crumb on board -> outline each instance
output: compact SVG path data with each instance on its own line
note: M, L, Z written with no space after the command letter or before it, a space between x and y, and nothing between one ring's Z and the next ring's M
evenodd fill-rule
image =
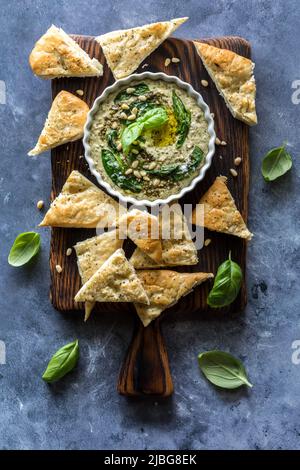
M72 253L72 248L68 248L66 252L66 256L70 256Z
M37 209L42 210L44 206L44 201L42 200L40 200L38 201L36 207L37 205Z
M170 65L171 61L171 59L170 58L166 58L164 63L165 67L168 67Z
M62 267L58 264L57 266L56 264L56 271L59 273L63 272L62 271Z
M204 241L204 244L206 247L210 244L212 240L208 238Z
M80 89L78 89L77 91L76 89L76 94L80 95L78 96L83 96L84 95L84 91Z
M241 157L236 157L234 160L234 164L235 166L239 166L240 165L242 160Z

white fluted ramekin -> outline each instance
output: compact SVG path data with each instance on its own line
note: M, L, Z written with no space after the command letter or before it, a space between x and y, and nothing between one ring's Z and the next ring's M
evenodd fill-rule
M92 107L88 114L87 121L84 130L84 134L83 143L85 151L85 157L89 165L90 171L96 178L101 187L106 189L109 194L118 198L121 204L131 203L140 206L148 206L152 207L161 204L166 204L179 199L189 192L194 189L198 182L204 178L206 172L210 166L215 150L215 141L216 137L214 129L214 121L211 115L210 110L200 94L194 90L192 86L176 77L161 73L145 72L141 74L134 74L122 79L118 80L112 85L106 88L100 96L96 98ZM158 199L151 201L146 199L140 200L128 195L125 195L111 187L109 183L103 180L101 175L96 168L94 161L91 156L91 150L89 144L89 138L91 126L94 117L102 102L104 102L110 94L116 92L125 86L129 86L134 82L145 80L146 78L154 81L158 80L162 80L169 83L173 83L178 87L186 91L189 96L193 98L204 113L205 118L208 125L209 141L208 148L208 152L205 157L205 163L199 170L199 174L193 179L189 185L183 188L179 193L171 195L164 199Z

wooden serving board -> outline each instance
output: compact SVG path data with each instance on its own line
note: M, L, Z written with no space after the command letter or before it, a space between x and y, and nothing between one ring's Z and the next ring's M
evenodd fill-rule
M249 163L248 126L233 118L208 75L196 51L192 41L172 38L166 41L143 62L136 73L141 73L145 71L162 72L176 76L189 83L201 94L215 116L215 125L216 135L227 142L227 146L216 146L216 152L212 164L203 181L198 184L194 191L185 196L180 202L196 204L218 175L228 176L228 186L246 222L248 211ZM165 396L169 395L173 389L166 351L163 342L158 319L145 330L139 321L125 362L121 370L118 388L120 392L129 395L135 395L141 393L152 393ZM206 282L163 314L162 319L184 310L190 314L194 312L207 316L220 317L226 313L240 311L245 307L247 301L245 280L246 260L246 242L235 237L206 231L205 237L212 240L211 244L199 251L199 265L177 269L186 272L204 271L216 273L218 267L228 256L229 251L233 252L231 257L240 264L244 274L243 286L236 301L226 310L209 310L206 301L211 284ZM61 311L65 311L82 309L82 305L74 303L74 297L81 285L74 250L71 256L66 256L67 248L71 247L77 242L95 235L95 230L53 228L51 236L50 257L51 282L50 297L55 308ZM91 57L96 57L104 66L104 74L101 78L61 79L52 81L52 99L63 89L74 93L79 89L84 91L83 99L91 106L97 96L101 94L106 87L115 81L107 65L100 46L93 37L83 36L72 36ZM82 142L78 141L64 145L52 150L52 184L51 201L57 196L71 171L76 169L96 183L84 158L80 158L84 153ZM223 48L229 49L249 58L251 51L248 41L238 37L221 37L202 41ZM112 311L132 311L133 307L129 304L98 303L93 314ZM230 175L230 168L234 167L233 159L238 156L242 158L236 179ZM181 62L175 64L171 63L168 67L163 66L167 57L179 57ZM62 273L58 274L55 267L59 263L63 268ZM202 87L201 82L202 78L209 82L209 87ZM125 252L131 246L125 242Z

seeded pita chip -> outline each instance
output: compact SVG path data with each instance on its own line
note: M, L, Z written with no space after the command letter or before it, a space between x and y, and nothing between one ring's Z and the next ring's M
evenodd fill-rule
M82 282L83 285L88 281L103 264L116 250L122 247L124 241L119 239L118 233L117 229L110 232L106 232L102 234L77 243L74 247L77 255L77 263ZM89 318L94 306L94 302L85 302L85 321Z
M61 192L52 203L40 226L47 226L77 228L85 228L108 227L116 224L118 218L127 211L114 200L77 171L72 171L64 185Z
M52 25L47 31L36 43L30 55L29 59L30 65L34 73L38 76L45 79L50 79L62 77L74 77L101 76L103 73L103 68L96 58L91 59L87 53L67 34L60 28Z
M125 77L133 73L147 56L151 54L155 49L183 23L189 18L178 18L168 21L149 24L140 27L123 30L114 31L97 37L96 40L100 43L108 64L115 78L118 79Z
M198 260L196 247L191 238L186 221L179 204L176 204L176 210L173 205L174 210L169 212L161 212L159 217L160 225L160 232L162 248L162 261L158 264L148 256L141 249L137 247L130 260L133 265L136 269L147 269L170 266L189 265L193 265L197 264Z
M226 184L228 178L221 176L216 178L215 182L213 184L199 201L199 205L204 204L204 227L210 230L237 236L251 241L253 234L248 229L241 215L236 206L233 198ZM192 223L197 223L197 210L201 208L196 206L192 214Z
M120 232L125 233L141 250L143 252L155 262L160 263L162 259L162 246L159 233L159 223L157 218L147 212L134 209L127 213L120 219L119 224Z
M84 127L89 109L88 105L82 100L73 94L66 91L61 91L54 100L51 107L43 129L36 145L28 154L30 156L34 156L66 143L78 140L83 136Z
M250 125L257 124L257 118L255 104L256 86L253 72L255 65L251 60L237 54L232 51L215 47L204 43L193 42L200 56L207 71L214 82L219 92L223 97L227 106L234 117Z
M192 291L196 286L209 279L214 277L212 273L179 273L174 271L164 270L146 270L144 271L138 271L137 274L141 281L150 301L150 306L142 305L138 303L134 304L137 312L144 326L146 327L166 309L177 303L179 299Z
M149 304L149 300L141 282L137 276L133 267L126 258L123 249L118 249L115 253L110 256L96 272L82 287L75 297L75 302L138 302L144 304Z

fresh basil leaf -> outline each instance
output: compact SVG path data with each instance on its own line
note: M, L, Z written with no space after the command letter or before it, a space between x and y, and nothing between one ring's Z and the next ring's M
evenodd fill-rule
M11 266L18 267L22 266L29 262L38 252L40 249L40 235L35 232L26 232L18 235L15 240L10 251L8 258L8 262Z
M263 159L262 164L262 174L264 178L267 182L273 181L283 175L289 170L291 169L292 165L292 159L290 154L286 151L285 144L283 146L270 150Z
M172 98L173 110L178 126L177 131L178 137L176 145L177 148L180 148L183 144L188 134L190 128L191 120L191 112L186 109L181 99L173 89Z
M128 94L126 90L127 89L123 90L115 97L114 102L117 103L121 101L124 101L128 99L132 96L139 96L144 94L150 91L150 90L147 84L143 83L141 83L139 84L134 86L130 86L130 88L134 88L134 89L133 93Z
M64 346L57 351L52 357L42 377L44 381L50 383L58 380L65 376L69 372L75 367L78 361L79 355L79 347L78 340L75 341Z
M168 120L168 115L166 111L163 107L158 107L151 109L146 112L140 117L135 121L138 123L143 123L144 127L145 131L146 130L156 129L164 125Z
M122 169L116 157L116 154L111 151L107 149L103 149L101 156L103 167L107 174L114 183L118 186L123 189L129 190L136 193L142 191L142 186L138 179L133 176L130 177L123 174Z
M118 134L117 130L113 129L108 129L106 133L106 140L109 146L112 150L117 152L117 145L116 141L117 141Z
M163 125L168 121L168 117L167 113L165 109L161 107L157 107L147 111L134 122L124 128L121 136L121 140L122 148L125 154L128 154L131 145L134 141L138 139L144 130L149 130L161 127Z
M216 350L200 353L198 359L199 365L204 375L210 382L219 387L227 389L234 389L244 385L251 387L253 386L249 381L247 377L246 371L241 361L237 359L229 353Z
M222 263L219 267L215 278L213 287L208 296L207 302L210 307L214 308L218 308L226 306L231 304L236 298L240 290L242 283L243 275L240 266L236 263L231 260L231 254L229 254L229 259Z
M195 171L202 161L204 157L203 151L197 146L195 146L188 163L180 165L173 164L171 165L164 165L159 169L152 170L148 170L148 173L157 176L161 178L169 178L175 181L179 181L187 177L191 173Z
M141 134L144 128L144 124L142 123L138 123L136 120L135 122L124 128L124 129L121 136L121 140L122 148L125 154L128 154L131 145Z

